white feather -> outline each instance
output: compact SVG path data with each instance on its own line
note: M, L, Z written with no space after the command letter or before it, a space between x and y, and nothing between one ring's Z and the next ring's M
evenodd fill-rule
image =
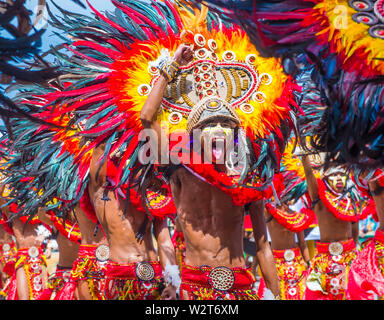
M166 282L171 284L179 290L179 288L181 284L181 280L179 272L179 268L178 265L172 265L167 262L163 272L163 275L164 279Z

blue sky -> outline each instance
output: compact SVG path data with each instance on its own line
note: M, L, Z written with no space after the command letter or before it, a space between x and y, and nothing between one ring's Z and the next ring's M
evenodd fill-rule
M94 13L89 9L87 4L85 0L81 0L87 7L87 9L84 9L72 1L70 0L53 0L57 5L66 10L73 12L90 15ZM47 30L44 34L42 40L42 50L45 51L49 49L50 45L55 44L59 41L57 37L53 34L53 27L48 26ZM110 0L88 0L91 5L101 12L114 10L114 6ZM38 0L26 0L26 7L30 10L36 14L38 12L37 8ZM50 10L54 13L59 13L58 9L52 4L52 0L47 0ZM36 26L40 27L41 25Z
M73 12L89 15L94 13L89 9L87 4L85 0L81 0L87 7L87 9L84 9L72 1L70 0L46 0L46 1L50 8L53 13L59 13L59 11L53 4L52 6L52 1L55 1L56 4L66 10ZM59 44L62 40L57 37L53 32L53 27L48 25L47 30L43 33L41 51L44 52L48 50L50 46ZM91 5L101 12L108 11L113 11L115 7L110 0L88 0ZM38 0L26 0L25 4L26 8L32 12L31 20L34 21L35 18L38 11ZM10 36L6 30L0 30L0 36L4 37L8 37ZM36 25L36 29L39 30L44 26L44 23L39 23ZM17 20L16 18L10 23L17 25ZM7 86L0 84L0 90L5 90L3 89ZM14 93L12 92L7 92L8 96L12 97ZM45 59L49 62L51 62L52 57L48 57ZM15 62L9 61L12 65ZM0 126L2 123L0 120Z

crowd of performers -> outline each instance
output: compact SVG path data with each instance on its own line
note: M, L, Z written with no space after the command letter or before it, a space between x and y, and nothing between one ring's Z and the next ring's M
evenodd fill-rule
M87 3L92 12L90 16L76 14L60 8L62 15L51 16L50 23L62 33L60 45L51 49L59 75L44 83L25 83L1 111L6 114L0 146L2 183L1 208L1 295L8 300L175 300L254 300L265 299L306 300L383 299L384 295L384 202L383 113L383 75L384 29L378 21L384 20L384 1L306 1L301 7L282 0L273 5L263 1L208 1L134 1L112 0L116 11L101 13ZM59 258L54 272L48 273L44 238L37 230L43 225L57 241ZM374 237L361 245L358 240L358 222L371 215L379 224ZM245 264L243 242L246 222L251 226L257 268ZM320 240L316 241L314 257L310 257L304 238L304 231L315 225L320 229ZM336 28L333 20L335 5L344 2L348 29ZM256 276L261 274L261 282L256 286Z

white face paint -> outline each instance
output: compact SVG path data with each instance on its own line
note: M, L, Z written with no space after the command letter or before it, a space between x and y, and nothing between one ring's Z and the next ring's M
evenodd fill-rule
M347 184L347 174L343 171L337 171L327 176L327 179L331 187L336 191L340 193L341 192L344 190Z
M219 164L224 164L226 159L226 151L229 152L234 148L233 144L234 140L234 130L230 127L225 126L223 127L220 122L216 124L208 125L202 131L202 140L205 152L212 155L212 162Z

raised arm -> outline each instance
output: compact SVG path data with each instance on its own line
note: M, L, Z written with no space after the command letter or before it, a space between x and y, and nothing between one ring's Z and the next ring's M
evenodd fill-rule
M251 204L250 209L250 213L256 246L256 256L259 263L260 268L261 272L266 284L267 288L272 291L273 295L276 297L280 295L280 286L276 268L275 262L272 251L269 244L267 234L267 229L264 216L264 201L260 200Z
M301 161L302 161L306 178L308 190L310 197L312 201L316 200L318 197L318 186L316 178L313 172L311 164L308 156L306 155L305 155L301 157Z
M180 67L189 63L193 58L194 53L190 46L182 44L178 48L173 56L165 64L160 73L160 77L155 83L141 111L140 116L141 121L145 129L152 129L149 133L150 143L152 150L157 150L156 154L159 164L168 151L166 135L165 134L156 120L156 116L161 105L165 90L167 85L177 73Z

